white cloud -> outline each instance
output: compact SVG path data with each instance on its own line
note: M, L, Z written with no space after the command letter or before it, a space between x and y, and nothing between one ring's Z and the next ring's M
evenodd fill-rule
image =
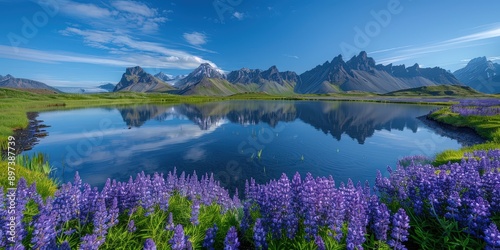
M202 45L206 43L206 37L204 34L197 32L194 32L190 33L184 33L183 36L186 41L192 45L197 46L198 46Z
M140 42L133 40L124 38L123 46L132 49L134 53L117 54L110 56L95 56L80 54L76 54L65 51L45 51L23 48L15 48L8 46L0 45L0 57L37 62L48 63L84 63L89 64L122 67L140 66L148 68L181 69L192 69L197 67L202 63L208 63L217 68L217 65L212 62L182 51L173 50L165 48L158 44L146 42Z
M286 55L283 55L290 58L299 59L299 57L295 55L284 54Z
M95 4L85 3L81 3L70 0L59 0L61 12L71 17L85 21L85 23L95 28L106 30L119 30L123 32L135 33L138 31L148 34L154 33L158 31L160 24L165 22L168 20L166 16L159 14L158 9L148 7L148 6L142 3L131 1L115 1L110 4L112 5L100 6ZM168 12L162 11L163 15Z
M398 48L394 48L378 51L379 52L383 52L392 51L394 56L389 56L383 59L379 60L379 63L386 64L410 59L417 58L421 56L426 54L458 49L477 46L481 44L485 44L486 40L500 37L500 22L493 25L489 25L489 29L471 34L458 37L430 44L431 45L415 46L411 46L408 48L403 47Z
M67 0L61 0L57 2L59 2L60 10L62 12L69 15L82 18L94 18L98 19L105 18L109 18L112 16L112 12L108 8L103 8L93 4L84 3L80 3Z
M202 63L208 63L217 68L213 62L209 61L181 50L170 49L161 44L147 41L137 40L126 34L92 30L83 30L72 27L70 27L60 32L65 35L77 35L83 37L85 43L90 46L98 48L107 48L111 54L117 55L120 60L132 62L136 65L140 65L144 67L165 68L190 69L196 68Z
M239 20L243 20L245 18L245 14L240 12L235 12L233 13L233 17L234 17Z
M492 61L496 61L500 60L500 56L492 56L494 57L489 57L488 60Z
M124 66L132 66L132 64L121 60L117 60L109 58L98 57L94 57L86 55L79 55L71 54L67 52L47 51L43 51L31 49L21 48L15 48L8 46L0 45L0 56L7 58L30 61L48 63L56 63L67 62L82 63L97 64L101 65Z
M147 6L145 4L132 1L116 1L112 2L112 4L116 9L122 11L131 13L148 17L152 17L156 14L155 10L151 9Z

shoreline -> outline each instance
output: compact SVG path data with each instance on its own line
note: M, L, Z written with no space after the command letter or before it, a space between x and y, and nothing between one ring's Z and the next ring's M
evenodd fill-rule
M25 151L29 151L38 143L40 138L47 136L49 134L43 129L51 126L43 124L44 120L38 120L37 118L39 114L38 112L27 112L26 115L28 120L28 124L25 128L19 129L14 130L12 135L15 139L16 143L14 147L16 155L18 155ZM2 150L2 157L6 156L6 150Z
M487 140L479 135L474 129L466 127L458 127L432 119L427 115L417 117L418 121L419 120L426 126L430 128L441 136L445 136L458 141L458 143L462 145L462 147L467 147L487 142Z

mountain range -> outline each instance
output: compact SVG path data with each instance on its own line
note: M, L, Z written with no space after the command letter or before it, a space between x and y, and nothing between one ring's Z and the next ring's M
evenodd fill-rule
M422 68L417 64L410 67L403 65L396 66L376 64L373 58L369 57L366 52L362 52L358 55L353 57L349 61L344 61L341 55L300 75L291 71L280 72L275 65L266 70L242 68L225 74L207 63L202 64L187 76L177 81L175 85L176 89L160 90L183 95L230 95L245 92L265 92L269 94L291 94L295 93L306 94L319 94L349 91L359 91L379 93L386 93L403 89L446 84L462 84L452 74L441 68ZM128 68L114 91L137 91L142 92L159 91L155 89L144 90L149 80L159 79L170 80L171 76L162 73L152 76L146 73L140 67ZM131 72L143 75L146 80L134 82L134 88L130 88Z
M170 75L160 72L153 76L139 66L127 68L117 85L109 84L97 87L100 91L163 92L184 95L206 95L210 96L229 95L246 92L260 92L277 95L286 94L323 94L356 91L384 94L401 90L418 88L427 86L450 85L466 85L484 93L500 93L500 65L492 62L483 57L473 59L463 68L452 73L439 67L423 68L417 63L411 66L387 64L389 65L376 64L375 60L362 51L357 55L346 61L340 55L299 75L292 71L280 72L276 66L272 66L266 70L244 68L226 73L207 63L203 63L189 74L176 76ZM29 88L35 88L57 90L40 82L8 76L0 77L0 87ZM84 93L96 91L78 89L75 93Z
M486 93L500 93L500 64L494 63L485 57L479 57L469 61L467 65L463 68L458 70L453 73L457 78L461 82L481 92Z
M460 84L460 82L450 73L443 69L437 67L433 68L420 68L418 64L408 67L404 65L394 66L391 64L385 66L380 64L376 65L374 59L368 56L364 51L345 62L340 54L330 62L326 62L300 75L301 83L297 85L295 92L304 94L309 93L313 93L317 94L344 91L361 91L379 93L385 93L405 89L426 86L431 86L443 84Z

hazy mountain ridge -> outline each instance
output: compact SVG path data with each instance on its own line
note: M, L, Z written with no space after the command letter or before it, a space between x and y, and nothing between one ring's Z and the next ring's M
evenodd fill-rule
M46 84L41 82L23 78L16 78L9 74L5 76L0 76L0 87L6 88L27 89L40 89L52 91L57 93L61 92L61 91Z
M458 79L465 84L479 91L486 93L500 93L500 64L492 62L485 57L479 57L473 59L469 61L465 67L454 72L453 73L456 77Z
M175 76L168 74L162 73L164 72L160 72L156 74L153 76L159 79L166 83L171 84L169 85L175 86L177 82L186 77L188 75L179 75Z

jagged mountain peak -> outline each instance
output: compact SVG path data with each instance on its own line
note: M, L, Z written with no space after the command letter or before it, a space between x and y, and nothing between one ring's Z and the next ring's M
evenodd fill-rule
M458 70L453 73L460 81L473 88L479 91L486 93L500 93L500 77L498 77L500 74L500 65L491 61L487 59L484 55L483 57L478 57L470 60L465 67Z
M148 92L159 92L171 90L174 88L164 83L152 75L146 72L139 66L127 68L120 81L115 87L113 91L115 92L120 91Z
M333 58L331 62L333 63L337 63L341 62L339 63L344 63L343 57L340 53L339 55ZM329 63L327 62L329 61L325 62L325 63Z
M468 66L470 63L470 65L483 63L487 63L488 61L486 57L487 56L482 56L484 57L479 57L471 59L468 63Z
M138 75L144 73L144 71L140 66L136 66L134 67L130 67L126 68L126 74L131 75Z
M208 63L201 63L199 67L194 70L190 75L193 74L193 76L199 77L218 78L224 78L224 74L219 70L214 67Z
M175 84L181 88L186 88L190 86L194 85L198 83L203 79L205 78L222 79L226 79L226 75L222 73L222 71L212 66L211 64L207 63L201 63L200 66L195 69L187 76Z
M373 58L369 57L365 51L361 51L358 56L353 56L347 63L348 67L349 65L350 70L361 70L368 71L375 67L375 61Z

